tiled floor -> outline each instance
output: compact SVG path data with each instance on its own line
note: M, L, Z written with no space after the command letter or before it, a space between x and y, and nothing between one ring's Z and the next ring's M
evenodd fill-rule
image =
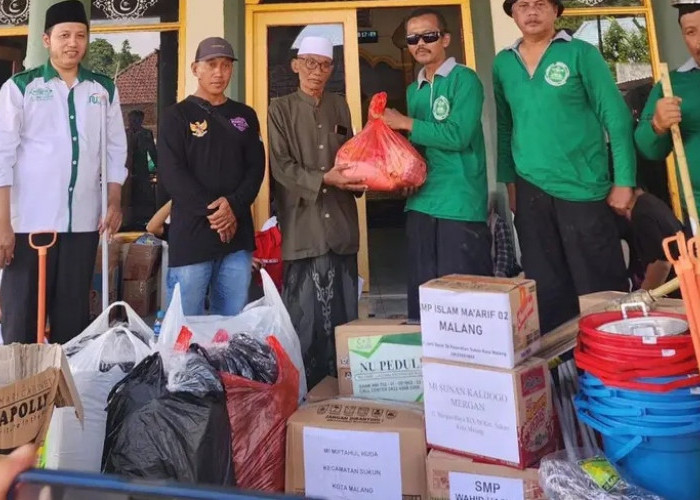
M369 233L371 286L369 294L364 294L361 303L361 310L371 317L384 318L406 317L406 258L405 237L404 228L385 228L370 228Z

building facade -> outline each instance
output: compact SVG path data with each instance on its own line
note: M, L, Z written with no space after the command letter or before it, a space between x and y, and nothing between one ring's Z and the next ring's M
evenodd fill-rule
M484 123L489 154L489 183L495 202L504 210L505 198L495 183L495 106L489 92L494 54L517 40L518 30L502 9L502 0L321 0L313 2L274 0L83 0L91 13L91 46L88 65L128 83L128 110L144 108L149 126L156 129L159 111L194 91L196 83L189 68L200 40L209 36L223 36L232 43L239 59L229 93L232 98L249 103L264 117L270 99L294 90L295 80L289 69L290 55L303 34L320 33L331 38L336 46L337 61L330 89L345 95L351 107L354 128L359 130L365 121L367 104L374 92L388 91L391 107L405 109L404 91L417 72L404 43L403 20L413 8L430 5L442 10L447 17L453 37L451 56L477 70L487 90ZM676 14L669 0L565 0L567 10L559 25L573 35L600 47L622 91L657 78L661 60L676 68L688 57L679 33ZM40 41L44 10L57 0L10 0L0 2L0 83L24 67L42 63L46 56ZM401 267L399 256L385 249L402 238L403 199L392 195L371 195L360 200L362 240L360 267L363 278L370 278L370 268ZM267 178L254 207L257 226L261 225L271 213L271 198ZM367 282L381 289L388 281L374 275Z

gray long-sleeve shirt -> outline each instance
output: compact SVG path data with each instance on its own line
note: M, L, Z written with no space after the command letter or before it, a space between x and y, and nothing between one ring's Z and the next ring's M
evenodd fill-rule
M334 166L336 154L340 148L353 134L349 109L344 97L326 92L319 102L300 90L292 94L273 100L269 106L268 124L271 173L275 181L275 194L283 240L283 260L288 261L321 256L331 251L341 255L357 254L359 247L359 228L355 196L351 193L323 184L323 175Z

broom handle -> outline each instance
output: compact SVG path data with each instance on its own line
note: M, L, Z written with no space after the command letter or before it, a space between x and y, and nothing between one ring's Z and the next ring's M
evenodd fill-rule
M100 156L101 178L101 213L103 224L107 215L108 202L107 163L107 108L109 104L109 96L103 95L101 99L101 141ZM105 229L101 237L101 261L102 265L101 284L102 311L106 310L109 304L109 242L110 236L109 232Z
M698 214L692 187L686 155L681 133L680 128L678 124L674 124L671 128L674 150L681 179L682 189L689 218L691 222L691 229L694 236L698 228ZM665 63L661 63L661 80L664 98L668 98L673 97L673 91L671 83L668 65Z

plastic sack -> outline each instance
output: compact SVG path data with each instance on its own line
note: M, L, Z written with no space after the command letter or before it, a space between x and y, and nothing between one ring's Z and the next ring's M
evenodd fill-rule
M224 344L216 344L208 350L210 361L216 370L243 377L249 380L273 385L278 379L278 363L276 354L268 343L264 343L245 333L240 333L229 335L225 333Z
M63 345L63 349L67 357L69 358L82 349L91 341L115 326L124 326L146 344L152 344L154 337L153 331L141 318L130 305L122 301L118 301L109 306L82 332L77 336ZM122 307L126 310L127 319L126 323L121 323L110 325L110 316L113 310L118 307Z
M264 297L246 306L240 314L234 317L214 316L195 316L185 317L182 306L179 284L175 288L171 302L163 320L160 334L156 349L163 352L169 352L176 343L182 327L186 325L193 335L193 342L203 345L210 344L218 331L223 329L228 332L246 332L264 343L269 335L276 337L294 364L299 374L298 400L302 401L307 392L306 379L299 338L280 295L268 273L263 269L261 273L264 293Z
M172 393L179 392L185 392L203 398L212 393L223 393L223 388L217 372L208 359L201 354L201 352L197 352L198 346L195 344L190 352L174 355L174 360L168 370L168 379L167 390Z
M107 429L102 464L102 472L153 480L166 479L184 482L231 486L235 484L231 456L231 432L224 393L213 389L202 397L189 392L169 392L161 355L157 353L148 357L114 388L108 399ZM192 356L202 356L195 352L191 352Z
M282 258L282 235L279 226L275 225L256 233L255 236L256 249L252 257L260 260L263 266L270 276L277 287L278 291L282 291L283 279L283 272L284 268ZM255 276L257 284L262 286L262 280L260 272L256 272Z
M580 448L568 451L560 451L549 455L542 459L539 468L540 484L549 500L568 500L575 499L598 500L665 500L660 497L628 483L619 475L614 467L604 457L602 452L592 456Z
M422 186L427 177L427 167L424 159L405 137L393 130L382 120L374 117L384 114L387 102L387 94L383 92L374 95L370 103L368 123L361 132L344 144L337 153L335 165L346 165L351 167L343 172L346 176L363 178L370 191L393 191L404 188L413 188Z
M297 370L279 341L274 337L268 337L267 341L277 361L277 380L272 384L254 381L224 372L220 373L225 389L233 443L233 459L238 488L271 492L284 492L285 481L286 422L297 409L297 397L299 378Z
M151 353L151 348L125 327L119 326L109 330L82 345L82 349L69 358L69 364L74 382L84 408L84 421L82 427L72 408L56 408L52 417L45 446L45 468L89 472L100 472L107 416L105 409L110 391L133 367Z

